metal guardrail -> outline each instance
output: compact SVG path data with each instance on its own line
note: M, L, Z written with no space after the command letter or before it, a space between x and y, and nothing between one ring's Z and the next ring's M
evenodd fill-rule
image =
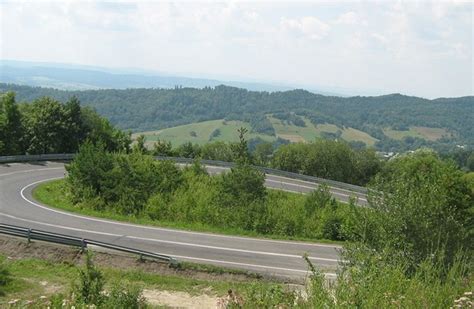
M139 255L140 259L144 257L165 261L173 265L177 265L177 260L169 256L136 249L93 240L76 237L33 229L6 224L0 224L0 234L4 234L14 236L26 238L30 241L33 240L37 240L72 246L79 247L83 250L87 248L88 245L91 245L113 250Z
M0 163L26 162L37 161L61 160L72 160L75 154L41 154L39 155L26 155L4 156L0 156Z
M343 189L363 194L367 194L367 189L363 187L332 180L290 172L259 166L252 166L255 168L267 174L279 176L311 182L319 184L325 184L331 187L336 188ZM44 155L29 155L7 156L0 156L0 163L24 162L37 161L64 160L72 160L75 154L46 154ZM235 163L231 162L212 160L207 160L203 159L199 161L205 165L219 166L224 167L231 168L235 166ZM160 160L171 160L177 163L182 163L187 164L192 163L195 159L176 157L172 157L156 156L155 159Z

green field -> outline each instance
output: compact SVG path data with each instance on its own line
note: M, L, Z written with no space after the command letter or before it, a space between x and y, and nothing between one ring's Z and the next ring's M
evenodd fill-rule
M188 142L190 142L202 145L210 141L219 141L234 142L238 140L237 129L241 127L246 127L251 133L251 128L249 123L237 121L213 120L208 121L184 125L156 131L150 131L137 133L132 136L133 138L143 133L146 137L146 141L149 146L159 139L169 141L175 146ZM294 142L309 142L321 137L324 132L329 133L335 133L341 130L341 138L347 141L361 141L371 147L377 140L366 133L352 128L341 128L332 124L319 124L315 126L308 119L303 118L306 124L305 128L286 123L269 115L268 118L272 124L275 130L276 136L272 136L264 134L252 133L248 134L247 138L250 139L258 137L262 139L270 142L275 140L279 137ZM218 129L220 130L220 135L216 137L211 137L213 132Z
M394 130L390 128L386 128L383 130L385 135L391 138L395 139L400 140L406 137L415 137L420 138L431 141L435 141L440 139L445 136L451 137L451 134L446 130L442 128L420 127L410 127L409 130Z
M202 145L211 141L223 141L234 142L238 141L237 131L240 127L244 127L251 131L250 125L247 122L237 121L211 120L213 121L208 121L184 125L165 129L156 131L152 131L137 133L131 137L135 137L141 134L145 134L147 144L153 143L159 139L169 141L175 146L188 142L190 142ZM250 139L258 137L271 142L277 138L267 135L250 133L247 137ZM216 137L211 138L211 134L217 129L220 129L220 135Z

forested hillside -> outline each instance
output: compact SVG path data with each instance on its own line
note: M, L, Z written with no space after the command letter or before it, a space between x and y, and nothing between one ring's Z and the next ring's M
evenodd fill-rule
M259 92L220 85L214 88L206 87L202 89L188 88L162 89L146 89L66 91L52 89L5 84L0 84L0 92L11 90L16 92L18 101L30 101L43 96L49 96L64 102L74 95L85 105L95 108L98 113L108 118L114 124L123 129L130 129L136 132L165 128L185 124L217 119L238 120L249 122L254 132L274 135L274 128L266 115L270 114L296 125L304 125L299 116L303 116L315 124L332 124L341 128L351 127L367 133L379 141L375 144L376 148L383 150L405 150L428 146L440 149L448 149L460 145L474 146L474 127L471 122L474 117L474 97L444 98L432 100L395 94L373 97L339 97L318 95L304 90L296 90L281 92ZM415 131L438 129L439 135L432 138L423 138ZM336 134L327 138L337 138Z
M0 95L0 155L36 154L59 153L67 153L76 152L80 144L87 140L91 142L100 144L110 151L127 151L131 142L129 133L117 129L106 119L99 116L96 112L89 108L82 108L77 98L72 97L63 104L49 97L44 97L37 99L30 103L17 104L14 92L8 92Z

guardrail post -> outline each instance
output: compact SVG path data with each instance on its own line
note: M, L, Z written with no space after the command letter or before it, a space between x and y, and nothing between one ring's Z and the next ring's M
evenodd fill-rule
M139 261L143 262L141 261L143 261L143 256L141 252L139 255Z
M31 230L32 229L28 228L27 239L28 243L32 242L31 241Z
M84 240L82 237L81 242L81 252L83 252L85 250L86 246L85 238Z
M172 268L173 267L178 267L179 264L177 260L176 259L171 257L169 261L169 262Z

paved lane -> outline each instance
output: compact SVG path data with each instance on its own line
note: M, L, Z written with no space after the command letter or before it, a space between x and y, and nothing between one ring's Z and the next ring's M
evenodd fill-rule
M218 265L289 277L301 277L306 275L307 267L301 256L307 253L313 263L319 266L331 276L337 265L339 246L292 241L282 241L221 235L142 226L83 216L51 209L32 200L31 192L38 183L64 176L64 166L60 163L47 162L35 164L16 164L0 165L0 222L92 239L173 256L179 260ZM268 187L306 193L314 188L314 184L275 176L267 176L266 183ZM221 172L223 169L209 167L211 173Z

